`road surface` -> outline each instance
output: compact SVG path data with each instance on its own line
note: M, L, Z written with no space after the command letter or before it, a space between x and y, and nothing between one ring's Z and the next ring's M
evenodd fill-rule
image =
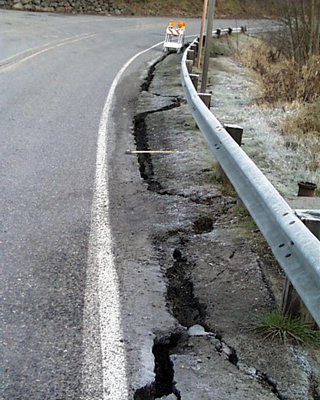
M150 356L139 358L141 365L126 366L131 361L126 353L121 328L126 318L120 311L121 284L115 266L122 244L114 242L109 221L114 206L109 203L108 187L116 188L117 173L109 177L108 166L109 159L118 156L111 151L117 139L117 130L124 120L131 121L132 116L125 106L120 108L122 96L134 99L133 92L137 95L140 86L141 72L146 70L149 62L161 54L161 46L153 47L163 40L167 18L139 18L109 17L19 12L0 10L0 159L1 167L0 206L1 324L0 328L1 350L1 381L0 398L4 400L83 399L122 399L131 398L137 382L151 379L143 373L133 384L127 370L150 370ZM200 20L187 20L187 34L197 34L200 28ZM127 171L128 183L137 170L135 162L131 161L132 170ZM229 26L231 21L223 21L219 26ZM129 129L123 135L132 138ZM117 90L120 81L122 90Z

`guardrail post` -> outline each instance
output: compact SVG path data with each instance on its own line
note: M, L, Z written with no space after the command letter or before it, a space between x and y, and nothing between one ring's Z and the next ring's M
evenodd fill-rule
M199 96L201 100L202 100L209 110L210 110L211 102L211 94L205 93L198 93ZM194 128L199 129L198 125L196 123Z
M297 209L296 213L298 216L302 221L315 236L320 240L320 210L316 213L309 212L308 215Z
M298 294L288 278L285 276L285 280L281 305L281 308L285 314L291 315L295 317L299 317L302 321L316 327L317 325L313 318ZM320 211L314 210L296 210L296 214L315 236L320 240ZM304 199L307 199L303 196L299 196L300 191L297 196Z
M228 28L228 34L231 35L233 30L232 28Z
M193 52L194 50L195 57L195 59L198 53L198 43L196 42L194 43L190 46L190 48Z
M224 127L226 130L239 146L241 146L243 132L243 128L237 125L225 124ZM217 179L227 179L227 177L224 171L220 165L221 164L217 163L216 174Z
M191 60L194 66L195 60L195 51L193 50L188 50L187 55L187 60Z
M219 38L221 37L221 29L218 29L216 30L217 38Z
M200 98L203 102L204 102L208 109L210 109L211 103L211 94L205 93L200 93L198 94Z
M189 74L191 80L194 86L196 91L197 91L198 84L199 80L199 75L197 74Z
M189 74L192 73L193 61L191 60L186 60L186 66Z

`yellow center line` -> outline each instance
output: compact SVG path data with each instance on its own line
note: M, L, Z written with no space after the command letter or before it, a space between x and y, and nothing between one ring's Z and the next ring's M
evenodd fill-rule
M31 55L22 59L22 60L16 62L6 67L0 68L0 73L2 73L11 69L33 58L37 56L53 49L55 49L68 44L77 42L83 40L93 37L97 35L97 33L93 33L95 34L88 35L84 37L79 38L72 40L66 41L50 47L46 48Z
M38 50L45 47L52 45L54 43L62 43L73 38L77 38L88 34L83 34L79 35L68 37L58 41L55 41L49 42L43 45L31 48L25 50L8 57L8 58L0 60L0 64L2 64L22 55L29 52Z
M128 30L126 31L135 30L139 30L146 29L152 27L162 26L163 28L164 24L163 23L159 23L157 24L148 24L135 27L130 28L126 27L115 29L110 31L111 33L123 31Z
M60 40L57 45L49 46L56 42L50 42L40 46L24 50L9 57L0 61L0 64L6 63L6 62L30 52L35 51L36 52L26 57L7 66L0 67L0 74L7 71L33 58L48 51L58 48L67 44L73 43L96 36L99 33L90 34L84 33L86 34L82 34L75 36L70 37ZM111 33L115 33L124 31L141 30L153 27L159 26L163 26L162 22L157 24L147 24L134 27L130 28L126 27L115 29L107 32Z

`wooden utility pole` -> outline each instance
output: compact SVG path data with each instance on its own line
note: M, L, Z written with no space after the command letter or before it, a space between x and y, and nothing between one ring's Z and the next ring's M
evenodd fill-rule
M215 6L215 0L209 0L209 8L207 24L207 31L205 45L205 50L203 68L202 76L201 89L201 93L206 93L207 79L208 73L209 59L212 34L213 22Z
M208 0L204 0L202 18L201 27L200 31L199 46L197 59L196 63L196 67L199 68L200 66L201 55L202 51L203 43L203 36L207 10Z

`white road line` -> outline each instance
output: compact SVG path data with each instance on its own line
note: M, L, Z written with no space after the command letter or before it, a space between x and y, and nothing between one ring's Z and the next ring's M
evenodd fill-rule
M124 400L128 398L128 386L126 374L126 365L125 348L121 340L122 334L119 295L119 283L112 252L112 239L109 218L109 208L107 162L107 133L111 126L110 119L116 87L123 74L130 64L138 57L163 43L161 42L138 53L125 63L116 76L109 91L102 114L99 127L97 149L95 188L92 210L91 232L89 246L88 271L88 280L85 297L85 310L84 315L91 318L89 309L95 302L99 309L101 358L102 362L103 400ZM89 323L84 320L84 328L89 336L93 337ZM83 385L92 386L96 382L90 382L90 377L85 375ZM88 375L93 368L84 366L84 373ZM86 350L87 356L86 363L92 355ZM88 344L91 349L95 347L94 343ZM98 297L97 301L91 297Z

